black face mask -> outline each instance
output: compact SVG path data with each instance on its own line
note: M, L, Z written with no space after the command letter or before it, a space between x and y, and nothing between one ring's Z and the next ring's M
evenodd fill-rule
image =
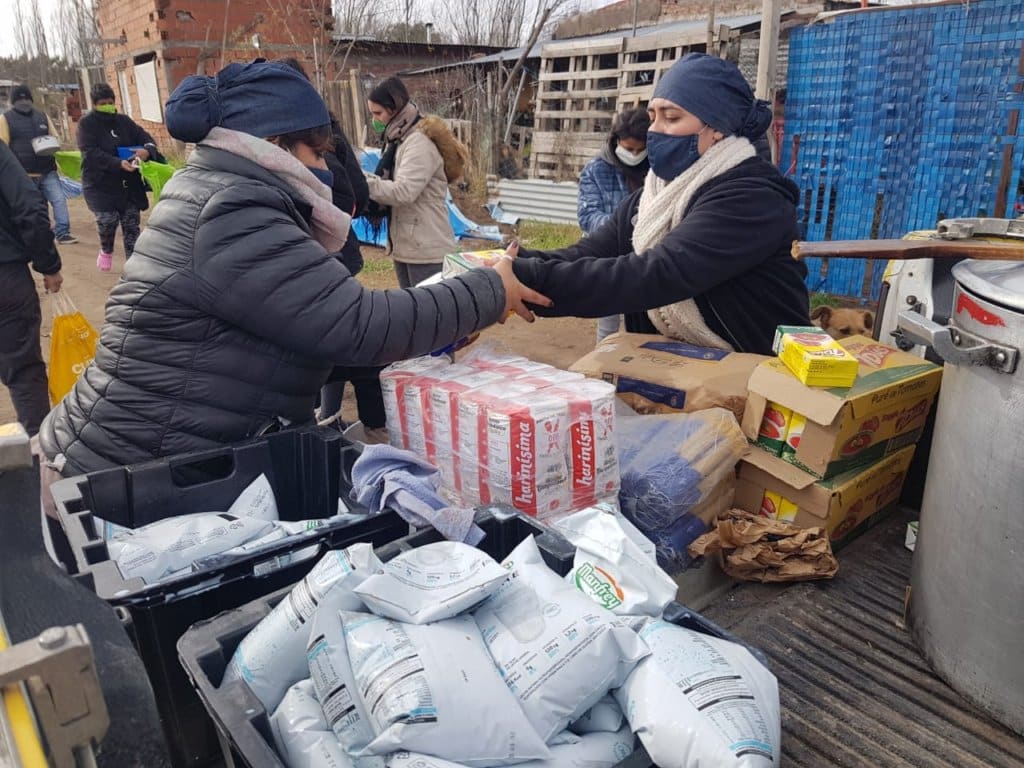
M16 111L22 114L30 114L34 108L34 104L31 100L24 99L14 102L13 106Z

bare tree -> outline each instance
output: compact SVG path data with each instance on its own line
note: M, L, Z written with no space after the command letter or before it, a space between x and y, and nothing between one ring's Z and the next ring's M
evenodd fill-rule
M90 0L62 0L54 9L51 15L51 28L55 33L52 37L60 47L64 58L71 64L79 66L93 65L102 61L102 51L97 42L99 36L93 4Z

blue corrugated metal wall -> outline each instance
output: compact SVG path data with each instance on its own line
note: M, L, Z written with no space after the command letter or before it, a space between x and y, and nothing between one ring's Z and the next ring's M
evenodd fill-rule
M897 238L912 230L932 228L941 217L993 215L1006 144L1014 147L1007 208L1011 216L1024 162L1024 115L1016 136L1009 135L1011 111L1024 106L1019 69L1024 41L1024 0L972 0L966 3L842 14L827 22L792 31L786 101L785 139L780 165L801 188L800 216L805 240ZM885 264L853 260L808 259L809 288L839 295L876 299ZM800 142L794 163L794 138Z

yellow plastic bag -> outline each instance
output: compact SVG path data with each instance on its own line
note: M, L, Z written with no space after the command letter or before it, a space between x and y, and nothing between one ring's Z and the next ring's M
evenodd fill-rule
M53 321L49 367L49 393L51 405L59 403L72 388L89 363L93 360L95 349L99 336L95 330L64 292L52 293Z

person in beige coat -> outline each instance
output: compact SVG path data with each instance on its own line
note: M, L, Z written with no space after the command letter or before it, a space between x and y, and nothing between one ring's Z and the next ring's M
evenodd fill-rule
M443 257L457 249L446 203L448 184L462 177L468 157L468 151L451 133L441 119L421 115L400 79L392 77L381 82L371 91L367 102L375 130L383 135L385 143L380 162L375 173L367 175L371 203L368 219L378 224L386 219L388 228L388 253L392 257L399 284L402 288L410 287L441 271Z

